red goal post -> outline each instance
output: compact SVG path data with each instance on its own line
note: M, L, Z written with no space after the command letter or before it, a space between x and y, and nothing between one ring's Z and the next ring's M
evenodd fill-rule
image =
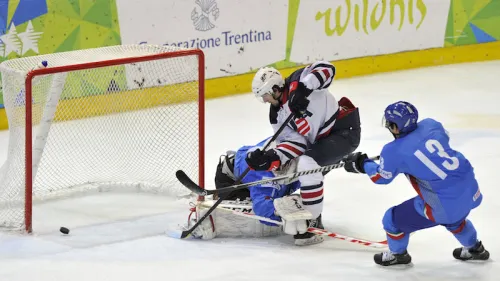
M185 190L175 179L175 171L179 169L187 170L204 187L204 99L205 65L203 52L198 49L184 49L167 46L143 45L124 45L37 56L6 61L0 65L3 80L5 105L9 122L10 137L8 158L2 169L0 188L0 225L12 229L23 229L29 233L33 231L33 202L54 199L90 191L126 190L168 193ZM15 142L21 140L24 133L24 179L20 178L22 167L16 160L22 155ZM42 61L47 61L47 67L34 67ZM22 218L19 212L20 208L24 209ZM19 112L24 108L24 118ZM20 82L24 77L24 86Z

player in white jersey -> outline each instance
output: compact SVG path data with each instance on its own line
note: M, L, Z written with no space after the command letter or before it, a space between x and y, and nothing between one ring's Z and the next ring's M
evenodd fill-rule
M354 151L359 146L361 128L358 108L353 105L350 100L344 97L337 101L328 89L335 76L335 67L328 62L320 61L306 67L297 70L284 80L279 71L271 67L261 68L256 74L252 83L252 90L256 97L262 101L270 104L270 122L275 132L280 128L290 114L294 114L295 116L277 138L277 144L275 148L264 151L258 149L248 154L246 160L249 167L254 170L267 171L279 171L281 167L286 166L289 161L302 155L311 156L313 164L321 166L334 164L338 162L345 156ZM301 186L301 195L304 206L312 212L319 215L314 223L321 228L321 216L323 197L323 176L315 181ZM296 235L296 239L300 236L311 236L315 234L305 233Z

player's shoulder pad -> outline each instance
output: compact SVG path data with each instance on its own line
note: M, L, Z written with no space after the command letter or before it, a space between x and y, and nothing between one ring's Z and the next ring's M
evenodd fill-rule
M295 71L286 78L286 81L285 86L289 85L293 82L296 81L300 81L301 76L303 71L304 71L305 67L301 67L303 68L300 68Z
M381 152L380 156L386 160L393 161L397 161L401 156L400 150L401 152L401 147L399 143L395 141L392 141L392 142L385 144Z
M444 132L445 131L444 127L442 123L434 119L430 118L426 118L419 122L418 126L420 127L420 126L426 129L431 130L436 130L434 129L440 130Z

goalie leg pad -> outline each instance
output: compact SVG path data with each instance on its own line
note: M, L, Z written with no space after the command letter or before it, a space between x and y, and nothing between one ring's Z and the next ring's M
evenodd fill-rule
M281 235L283 231L281 226L272 226L263 224L258 220L248 217L249 218L235 215L230 211L234 211L251 214L254 214L252 202L245 200L224 200L212 214L215 224L215 228L217 233L217 237L246 238L253 238L275 236ZM213 201L207 200L201 203L201 208L209 208L213 205Z
M215 238L217 234L215 227L215 219L213 215L209 215L209 217L202 222L192 233L192 237L199 239L208 240ZM188 218L188 224L186 228L187 229L191 228L197 221L199 217L200 218L206 213L208 209L202 208L198 206L191 209L191 213Z

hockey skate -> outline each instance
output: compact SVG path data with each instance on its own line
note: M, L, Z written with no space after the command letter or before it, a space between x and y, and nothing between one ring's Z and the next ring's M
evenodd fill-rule
M409 264L411 261L411 257L406 250L403 254L396 254L389 251L388 252L384 252L379 254L375 254L374 256L374 260L376 264L384 266L388 266L402 264Z
M461 247L462 248L457 248L453 251L453 255L456 259L464 261L471 260L488 260L490 255L488 251L483 246L481 241L478 241L475 246L471 248Z
M306 232L306 233L294 235L294 241L295 245L299 246L303 246L312 245L320 243L324 241L324 237L320 235L318 235L308 232ZM320 229L324 229L321 218L321 213L318 218L313 220L307 220L307 224L311 227L319 228Z

